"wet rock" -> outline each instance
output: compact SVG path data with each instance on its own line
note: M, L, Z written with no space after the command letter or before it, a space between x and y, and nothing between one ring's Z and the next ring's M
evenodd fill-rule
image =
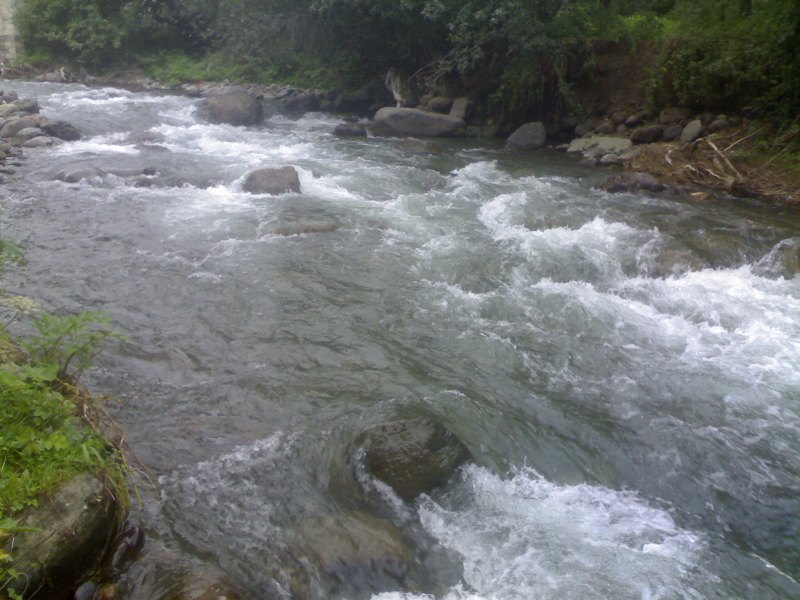
M663 138L664 141L674 141L680 137L684 128L679 124L674 124L669 126L664 129Z
M363 125L356 123L344 123L336 126L333 133L338 137L367 137L367 133L366 129Z
M20 525L33 530L16 533L8 543L9 548L13 543L15 561L13 567L23 575L9 586L16 592L21 594L28 590L39 590L40 597L50 597L73 586L81 575L99 562L109 543L118 530L122 508L107 489L107 483L91 474L80 474L57 490L37 507L26 512L20 520Z
M118 573L124 570L135 558L144 546L145 538L141 526L130 521L127 521L112 543L111 547L111 551L108 556L105 571L109 573Z
M42 128L49 136L58 138L67 141L76 141L81 139L82 135L76 127L67 121L59 120L58 121L50 122L43 125Z
M285 98L280 101L281 105L287 110L295 112L312 112L320 109L320 101L319 97L311 93L303 93Z
M471 101L466 97L459 97L454 100L450 109L449 115L452 117L461 119L466 121L469 115L469 112L472 106Z
M703 130L703 125L701 119L696 119L689 122L683 129L680 136L680 142L687 144L692 142L699 138Z
M328 593L328 597L339 597L343 594L360 596L373 590L392 590L402 583L412 566L414 556L397 527L389 521L375 517L367 513L351 511L339 514L315 516L305 519L298 533L298 544L293 551L297 556L309 559L314 568L318 569Z
M14 101L14 105L16 105L19 111L30 114L35 114L40 112L40 107L36 99L28 98L30 99L21 99Z
M681 107L668 107L661 111L658 120L661 125L670 125L684 121L690 117L691 113L687 108Z
M202 572L188 574L181 578L177 586L160 600L239 600L243 598L221 577Z
M338 223L331 219L327 220L323 219L321 220L305 220L292 223L285 223L269 228L267 232L274 235L289 236L304 234L326 233L334 231L338 228Z
M45 131L37 127L26 127L13 134L16 139L24 142L33 138L43 136Z
M600 188L612 193L619 193L640 191L657 192L663 192L667 187L650 174L637 172L626 172L614 175L598 186Z
M223 123L238 126L256 125L263 120L264 114L261 102L252 94L240 92L208 97L198 105L197 112L198 116L212 123Z
M22 144L23 147L28 148L35 148L52 146L55 142L54 138L44 135L40 135L35 137L28 139Z
M641 144L657 142L662 138L664 130L661 125L650 125L637 128L631 134L630 138L634 144Z
M62 171L57 174L54 179L68 183L77 183L84 180L89 180L103 177L106 173L98 168L90 167L80 169Z
M411 138L406 138L397 142L397 147L410 154L420 154L437 152L438 148L435 144L428 141L410 137Z
M373 130L380 135L412 136L429 137L452 136L457 134L466 126L462 119L412 108L404 108L386 107L380 109L374 117Z
M787 279L791 279L800 273L800 238L791 238L782 241L773 247L771 251L754 266L753 270L756 274L767 277L775 278L782 277Z
M253 194L263 194L278 195L286 193L300 193L300 183L298 173L293 167L288 166L279 168L265 168L254 171L248 175L243 185L243 191Z
M366 430L356 438L354 445L359 454L363 452L364 467L371 476L391 486L401 498L411 501L422 493L426 493L446 482L457 468L470 457L469 452L456 436L439 423L423 418L410 418L377 425Z
M525 150L539 148L544 144L547 138L547 134L545 126L542 122L531 122L523 125L516 129L507 140L506 145L509 149L516 150Z

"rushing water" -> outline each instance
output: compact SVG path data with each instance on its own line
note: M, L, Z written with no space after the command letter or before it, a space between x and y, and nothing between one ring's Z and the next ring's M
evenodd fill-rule
M387 495L383 511L423 555L418 583L409 588L356 574L336 584L336 598L415 599L798 598L800 586L800 277L778 269L780 248L800 238L800 212L738 202L696 203L680 198L606 194L591 187L603 173L552 153L515 156L496 148L440 142L428 147L393 139L339 140L329 134L338 119L324 114L270 117L261 128L239 128L198 122L192 99L117 90L9 82L4 87L38 97L48 117L69 119L85 133L84 140L28 153L17 179L3 187L1 234L26 246L27 265L5 284L55 310L104 310L128 340L105 349L89 385L117 396L110 409L126 430L129 446L158 488L139 479L144 504L135 510L148 532L147 550L124 578L127 598L156 598L186 568L219 569L249 598L280 597L287 555L306 573L313 597L326 597L324 577L296 547L297 531L321 515L344 514L355 506L347 445L365 426L402 414L434 415L462 438L476 458L446 488L407 507ZM242 178L255 167L293 165L301 174L302 193L268 198L241 192ZM55 181L57 173L91 167L103 170L80 184ZM310 227L327 231L286 235ZM155 166L159 174L133 174Z

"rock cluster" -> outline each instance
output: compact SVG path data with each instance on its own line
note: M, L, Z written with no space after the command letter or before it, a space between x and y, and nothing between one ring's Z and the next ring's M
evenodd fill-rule
M10 156L19 156L20 148L33 148L49 146L66 141L74 141L81 138L80 132L71 124L65 121L51 121L39 113L40 109L38 102L34 99L25 98L21 100L15 92L0 91L0 163Z

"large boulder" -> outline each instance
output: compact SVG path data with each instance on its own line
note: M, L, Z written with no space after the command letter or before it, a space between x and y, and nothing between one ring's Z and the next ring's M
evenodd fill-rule
M0 118L5 118L17 113L19 109L16 105L12 104L5 104L0 106Z
M425 137L452 136L457 134L465 127L465 123L462 119L412 108L385 107L379 110L374 117L373 130L380 135L414 136Z
M261 194L278 195L286 193L300 193L300 183L298 173L293 167L288 166L279 168L263 168L250 173L247 177L242 187L244 191L253 194Z
M459 97L454 100L450 109L449 115L466 121L467 117L469 116L469 112L472 104L468 97Z
M640 144L653 143L661 140L665 129L660 125L649 125L640 127L634 130L631 135L630 138L634 144Z
M251 94L243 92L236 92L207 98L198 104L197 113L200 117L212 123L223 123L238 126L256 125L263 120L264 114L261 102Z
M547 133L545 125L540 122L531 122L523 125L516 129L507 140L506 145L509 149L518 150L534 149L542 146L545 142L547 137Z
M421 494L429 492L447 481L458 467L470 457L470 453L460 440L440 423L420 418L410 418L376 425L362 432L355 441L356 456L362 457L365 470L373 477L392 487L397 494L406 501L411 501Z
M37 100L32 98L23 99L15 100L14 103L17 107L19 111L24 113L35 114L40 112L40 107Z
M81 134L77 128L69 122L61 120L46 123L41 127L49 136L58 138L67 141L76 141L82 138Z
M20 118L13 118L6 121L0 130L0 138L11 138L16 136L18 132L26 128L37 127L39 126L39 120L34 117L22 117Z
M13 568L22 574L11 582L10 589L23 595L37 589L37 597L56 597L76 584L81 577L99 563L124 518L122 507L109 490L106 482L90 474L81 474L69 481L36 507L23 514L19 521L24 530L16 533L7 543L7 550L13 548Z
M691 116L691 112L689 109L682 107L667 107L660 113L658 121L663 125L670 125L684 121Z
M26 141L38 137L43 136L45 132L38 127L26 127L16 132L14 136L17 140Z

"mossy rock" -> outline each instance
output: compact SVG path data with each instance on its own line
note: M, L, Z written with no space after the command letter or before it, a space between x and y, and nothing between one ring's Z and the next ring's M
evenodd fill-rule
M13 569L22 574L8 586L23 597L67 598L78 581L99 564L125 518L128 502L127 493L115 487L112 494L109 481L92 474L84 473L78 475L41 500L39 506L26 510L18 519L19 525L25 529L14 534L5 544L7 552L13 550Z
M470 458L470 453L461 441L441 424L428 419L410 418L380 424L366 430L357 437L354 443L356 454L362 454L366 471L373 477L391 486L400 497L407 501L412 501L422 493L427 493L447 482L459 466Z

